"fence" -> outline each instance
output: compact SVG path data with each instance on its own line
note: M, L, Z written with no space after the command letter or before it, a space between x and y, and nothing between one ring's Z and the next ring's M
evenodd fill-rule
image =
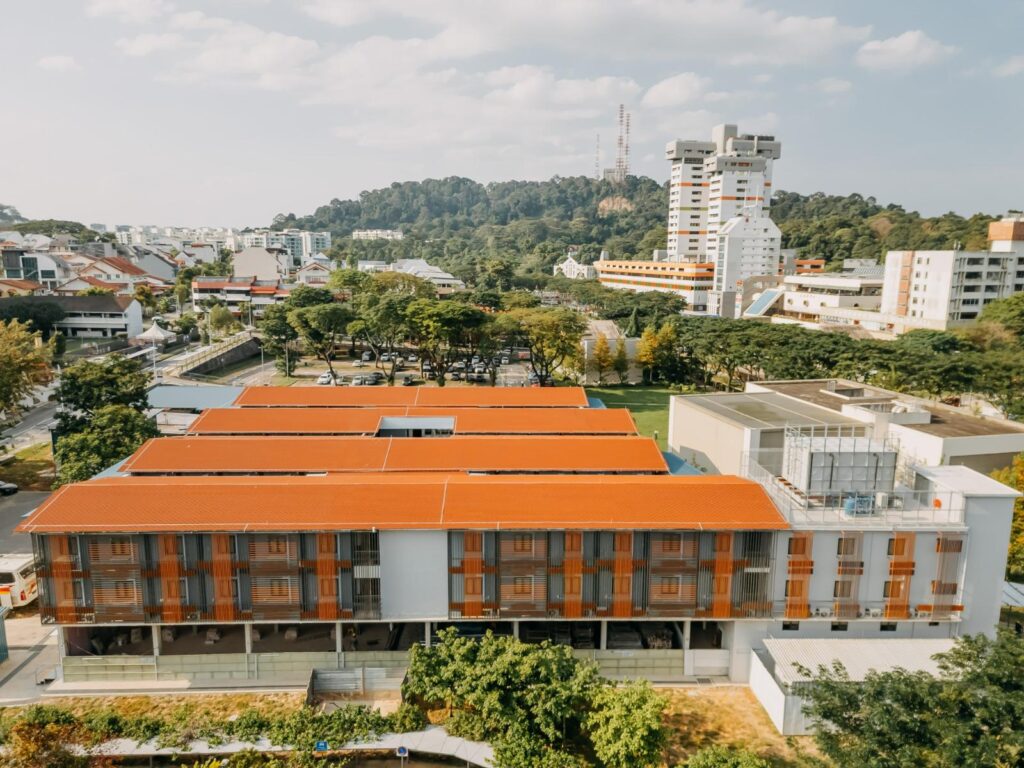
M352 694L363 694L369 691L396 691L400 690L407 671L403 668L361 667L352 669L336 670L312 670L307 690L307 704L311 704L320 697L333 695Z

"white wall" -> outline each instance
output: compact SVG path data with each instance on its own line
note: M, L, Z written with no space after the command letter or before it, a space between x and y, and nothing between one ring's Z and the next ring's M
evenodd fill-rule
M445 619L449 616L448 601L448 553L447 534L443 531L380 531L379 536L380 547L381 619L408 620Z
M962 626L961 631L966 634L986 633L992 635L998 622L1012 519L1013 499L1005 497L968 496L966 500L965 521L970 530L967 542L966 563L964 578Z

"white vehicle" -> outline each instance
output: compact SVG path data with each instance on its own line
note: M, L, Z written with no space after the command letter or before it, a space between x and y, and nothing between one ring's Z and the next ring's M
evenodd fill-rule
M323 372L317 379L317 385L329 385L334 384L334 379L330 372Z
M0 556L0 606L15 608L26 605L37 598L38 585L35 569L34 556L30 554L9 554Z

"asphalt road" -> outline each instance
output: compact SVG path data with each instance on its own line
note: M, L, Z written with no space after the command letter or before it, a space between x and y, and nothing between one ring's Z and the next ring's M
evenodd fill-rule
M0 554L21 553L32 553L30 536L26 534L14 534L13 529L21 522L23 517L37 507L49 496L51 492L23 491L8 497L0 497Z

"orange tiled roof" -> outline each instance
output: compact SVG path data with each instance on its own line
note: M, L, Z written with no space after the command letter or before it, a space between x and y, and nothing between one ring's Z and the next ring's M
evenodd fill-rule
M586 407L588 403L584 390L579 387L415 387L411 388L379 387L352 388L348 387L249 387L244 390L234 402L235 406L286 407L369 407L392 406L467 407Z
M2 278L0 281L0 285L9 286L16 289L32 291L41 290L44 286L36 282L26 279Z
M637 437L550 437L523 436L446 438L289 437L285 436L233 437L160 437L149 441L122 465L121 471L133 473L232 473L395 472L416 471L439 472L599 472L664 473L668 468L653 439Z
M191 434L228 434L371 435L377 432L381 418L387 416L428 417L451 417L454 421L456 436L479 434L584 434L636 435L636 426L628 410L622 409L560 408L473 409L455 408L379 407L373 408L219 408L204 410L188 429Z
M60 488L15 530L25 533L197 531L291 531L397 529L561 529L760 530L783 529L789 527L758 483L732 476L606 476L597 480L588 476L514 476L373 474L289 477L136 477L99 479Z

